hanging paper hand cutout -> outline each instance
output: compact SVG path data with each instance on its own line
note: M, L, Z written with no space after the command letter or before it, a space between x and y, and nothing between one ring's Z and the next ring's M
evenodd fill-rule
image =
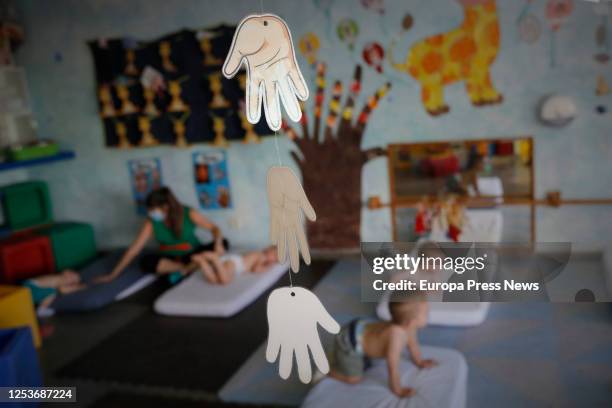
M269 332L266 354L267 361L271 363L276 361L280 352L279 367L280 378L287 379L292 372L293 356L295 352L299 378L304 383L309 383L312 377L311 364L309 356L310 352L317 367L323 374L329 373L329 365L318 334L317 324L321 325L325 330L333 334L338 333L340 329L339 325L323 306L315 294L306 289L299 287L282 287L273 291L268 298L267 309Z
M291 169L287 167L275 166L268 171L267 180L268 197L270 209L270 237L273 244L277 245L278 258L281 263L285 262L288 251L292 269L295 273L299 271L299 256L298 247L306 264L310 264L310 257L309 248L302 223L301 210L310 221L316 221L316 214L305 193L298 179Z
M242 20L235 32L230 50L223 66L223 73L226 78L231 78L235 75L242 64L246 65L247 75L246 98L246 112L247 120L253 124L258 123L261 115L261 107L262 99L268 126L273 130L279 130L281 126L281 115L279 97L282 101L288 115L295 123L301 119L301 110L297 98L303 101L307 99L309 94L307 86L297 64L291 35L288 26L280 17L270 14L262 15L251 15Z

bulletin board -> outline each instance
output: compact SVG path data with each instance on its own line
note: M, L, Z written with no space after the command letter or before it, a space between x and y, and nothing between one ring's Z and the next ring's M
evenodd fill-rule
M236 27L223 25L212 28L197 30L182 30L151 41L141 41L130 38L98 39L88 42L94 62L99 113L104 127L105 145L112 148L145 147L163 145L182 147L197 143L212 143L218 146L224 146L230 141L256 141L260 135L272 134L264 119L254 126L244 119L243 99L246 75L243 71L233 79L226 79L220 71Z

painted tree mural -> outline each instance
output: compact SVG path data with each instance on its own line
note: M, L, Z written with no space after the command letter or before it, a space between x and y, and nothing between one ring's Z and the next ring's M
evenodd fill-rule
M317 222L306 224L310 246L314 249L351 249L358 248L360 243L362 166L373 158L386 155L386 148L379 147L362 150L361 145L364 132L371 114L392 86L388 82L370 97L354 121L355 103L360 93L362 72L360 66L356 66L344 106L341 109L341 100L344 92L342 81L336 81L332 88L328 116L324 121L321 114L326 89L325 64L321 63L317 66L316 90L313 129L309 125L308 116L305 109L301 121L301 136L285 122L283 128L299 150L290 153L302 172L304 189L317 213Z

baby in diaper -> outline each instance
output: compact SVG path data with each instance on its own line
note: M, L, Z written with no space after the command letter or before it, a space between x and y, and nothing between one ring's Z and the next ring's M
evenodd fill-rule
M240 254L214 251L207 252L194 256L193 259L199 267L204 277L209 283L226 285L230 283L237 277L246 273L257 273L266 271L269 267L278 262L276 247L269 247L259 251L251 251Z
M437 364L434 360L423 359L421 355L417 335L418 330L426 326L428 309L426 294L420 291L411 292L397 291L391 298L390 309L392 320L388 322L379 321L368 319L356 319L345 325L335 337L331 365L330 376L340 381L353 384L360 382L367 367L370 359L383 358L387 361L389 376L389 386L392 392L399 397L408 397L414 395L415 389L401 385L399 371L401 354L404 349L408 349L412 362L421 369L428 368Z

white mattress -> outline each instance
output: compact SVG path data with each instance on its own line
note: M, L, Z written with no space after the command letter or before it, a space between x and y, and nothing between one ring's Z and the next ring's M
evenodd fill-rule
M479 193L483 196L487 196L496 197L495 202L500 205L503 201L503 185L502 180L498 177L478 177L477 181ZM471 196L476 196L476 193L471 185L468 188L468 194Z
M197 272L188 277L171 289L167 291L156 300L154 306L155 311L161 314L168 315L206 317L229 317L237 313L251 303L278 280L288 269L288 264L276 264L267 271L259 273L246 273L238 277L228 285L212 285L205 280L201 273Z
M430 303L429 324L443 326L467 327L481 324L486 318L490 306L489 302L443 302L435 301ZM467 221L459 240L465 242L494 243L501 243L503 230L503 216L500 209L474 209L466 210ZM377 306L377 316L383 320L391 320L388 306L389 293L385 293ZM438 242L448 242L449 238L441 231L433 231L428 239ZM490 184L494 186L501 183L498 178L480 178L479 183L484 179L490 179ZM486 194L493 195L492 191ZM497 192L494 194L502 194Z
M421 346L423 358L432 358L438 361L439 365L430 369L420 370L406 359L402 358L400 368L402 385L415 388L417 393L414 397L400 399L391 392L388 385L387 363L383 360L376 360L372 368L366 371L364 378L359 384L353 385L346 384L330 378L326 378L316 385L308 394L301 408L327 408L346 407L369 408L462 408L466 406L468 369L464 357L457 351L437 347Z
M429 306L428 324L435 326L445 326L464 327L475 326L483 323L486 318L490 306L490 302L452 302L430 301ZM389 309L389 293L385 293L377 306L376 312L378 317L382 320L389 321L391 317Z

